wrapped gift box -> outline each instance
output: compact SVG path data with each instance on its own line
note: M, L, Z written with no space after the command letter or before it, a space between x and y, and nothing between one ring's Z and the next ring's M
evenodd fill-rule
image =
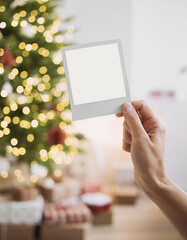
M39 193L37 188L36 188L32 186L20 186L13 188L13 196L14 200L19 201L24 201L35 200L37 197Z
M39 185L42 194L45 199L46 200L50 202L56 202L62 200L62 199L71 197L75 196L79 196L81 192L81 184L79 180L73 179L67 178L69 179L65 179L61 182L59 182L55 183L52 179L47 179Z
M112 209L108 210L94 214L93 216L93 220L92 221L94 225L103 225L112 224L112 210L110 210Z
M32 225L37 224L41 222L43 213L44 201L42 197L38 196L36 200L19 202L13 201L12 201L10 196L4 195L0 197L0 223L3 224L23 224Z
M101 185L97 182L83 182L82 187L82 191L83 195L85 193L91 193L100 192L101 190Z
M0 239L3 240L35 240L35 226L29 225L0 225Z
M86 193L82 195L81 194L81 199L83 203L87 205L91 210L93 214L106 211L110 209L112 206L113 202L112 198L108 195L103 193L98 192L96 193Z
M110 187L105 189L105 192L109 193L112 197L113 196L115 203L120 204L135 204L138 199L139 195L139 191L138 187L134 185L135 186L123 187L116 186Z
M81 223L83 224L66 224L58 226L59 225L51 226L44 225L41 227L41 231L40 240L85 240L86 238L87 233L89 229L89 224L85 223Z
M87 222L91 221L92 216L90 211L88 207L85 205L81 203L77 203L75 204L70 205L62 204L46 204L44 208L44 222L45 224L54 225L69 223L78 223Z

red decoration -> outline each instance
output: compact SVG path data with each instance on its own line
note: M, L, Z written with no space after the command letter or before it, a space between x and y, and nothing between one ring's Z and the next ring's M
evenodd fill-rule
M13 56L12 51L7 47L5 47L4 51L4 55L0 58L0 62L4 65L5 68L10 68L15 65L15 60Z
M51 127L48 133L47 140L48 138L48 143L51 145L64 144L66 137L66 133L60 128L56 126L52 127Z

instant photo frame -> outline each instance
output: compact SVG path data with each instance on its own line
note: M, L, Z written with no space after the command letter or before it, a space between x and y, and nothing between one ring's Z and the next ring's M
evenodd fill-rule
M73 120L78 120L112 114L120 113L122 104L126 102L130 102L130 96L126 72L121 42L118 38L118 40L111 40L93 43L90 43L78 45L74 45L62 48L62 53L65 72Z

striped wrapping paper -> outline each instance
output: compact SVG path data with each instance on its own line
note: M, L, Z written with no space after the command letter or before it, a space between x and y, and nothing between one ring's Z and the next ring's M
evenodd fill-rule
M54 204L46 204L44 208L44 223L47 224L54 225L52 224L57 224L76 223L80 223L87 222L91 221L92 216L91 212L87 206L81 203L77 203L79 204L70 205Z

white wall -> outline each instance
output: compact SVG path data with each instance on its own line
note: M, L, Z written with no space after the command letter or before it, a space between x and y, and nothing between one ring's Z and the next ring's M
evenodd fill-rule
M74 21L71 23L76 27L77 31L74 36L74 41L77 43L84 43L105 40L112 39L116 39L120 38L122 42L127 68L127 72L130 76L130 67L131 45L131 0L65 0L63 11L62 9L63 15L61 16L75 16Z
M133 83L133 88L136 95L144 97L148 90L157 88L160 89L176 89L180 81L179 70L182 67L187 64L187 4L187 0L133 0L132 3L133 14L132 19L132 65L133 71L132 75Z

